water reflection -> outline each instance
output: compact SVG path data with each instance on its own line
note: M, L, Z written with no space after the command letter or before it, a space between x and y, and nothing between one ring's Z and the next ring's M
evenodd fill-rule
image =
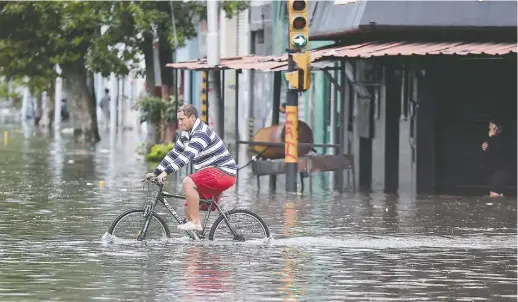
M187 247L184 251L183 269L183 274L185 282L185 289L182 301L198 301L208 294L216 297L229 292L232 285L228 280L231 272L225 271L221 264L221 256L216 252L212 252L206 249L203 249L198 246Z
M511 199L494 200L474 198L420 196L417 200L376 194L336 194L317 187L317 181L327 182L324 176L315 177L314 195L297 196L284 194L283 177L279 177L278 194L270 194L266 187L257 192L255 178L248 172L241 174L240 187L226 193L222 202L223 208L244 207L259 213L270 227L274 239L268 245L246 244L231 245L206 242L194 243L185 238L177 238L168 243L154 242L143 244L108 244L100 239L114 217L124 209L141 205L143 194L139 182L145 172L153 168L135 154L138 136L130 132L125 132L93 148L76 142L66 134L57 134L53 137L10 128L9 145L0 147L2 158L0 196L2 202L0 228L0 300L95 300L268 301L373 301L421 300L426 301L516 301L516 201ZM179 189L178 176L172 178L168 186L171 191ZM173 204L182 213L182 202ZM267 187L267 177L261 182Z

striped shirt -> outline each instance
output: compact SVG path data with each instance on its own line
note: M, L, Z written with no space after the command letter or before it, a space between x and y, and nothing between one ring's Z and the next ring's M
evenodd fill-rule
M216 167L231 175L237 175L237 166L234 159L227 149L225 145L218 135L214 131L198 118L195 122L191 131L183 131L181 135L176 142L173 148L160 163L154 171L154 175L158 175L164 171L169 174L177 171L192 161L194 165L195 170L211 167Z

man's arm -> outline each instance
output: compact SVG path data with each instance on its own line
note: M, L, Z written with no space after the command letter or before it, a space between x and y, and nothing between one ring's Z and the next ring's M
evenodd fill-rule
M195 132L189 142L185 148L182 153L178 154L178 155L174 161L167 165L164 171L168 174L175 172L179 170L183 167L187 165L195 156L207 147L211 139L204 133L200 132Z
M173 149L170 151L168 153L156 168L153 173L157 176L167 169L167 167L171 165L178 156L179 155L184 151L185 147L181 139L182 136L180 135L175 144Z

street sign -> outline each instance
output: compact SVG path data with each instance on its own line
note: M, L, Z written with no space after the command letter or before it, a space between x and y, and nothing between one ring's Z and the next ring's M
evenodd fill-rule
M304 48L306 46L307 42L307 38L305 36L301 35L296 35L293 39L293 45L298 48Z

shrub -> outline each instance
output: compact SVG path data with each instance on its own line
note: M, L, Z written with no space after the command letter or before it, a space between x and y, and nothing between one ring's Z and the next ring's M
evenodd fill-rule
M174 96L170 96L170 101L166 103L164 115L165 120L168 122L172 122L176 121L177 117L177 109L181 107L183 104L183 99L180 97L178 100L178 104L176 104L176 100Z
M151 150L146 156L146 161L154 162L158 163L159 162L166 156L168 152L174 148L174 143L170 143L172 144L157 144L152 146Z
M149 122L153 124L157 124L162 119L164 111L166 107L166 102L159 97L151 96L145 96L138 101L136 105L140 110L141 118L140 122Z
M176 104L176 100L173 95L167 100L154 96L145 96L137 101L136 107L139 108L141 116L141 122L148 122L156 124L163 120L168 121L166 122L176 121L176 109L180 107L183 103L183 99L180 97L178 101L178 105Z

